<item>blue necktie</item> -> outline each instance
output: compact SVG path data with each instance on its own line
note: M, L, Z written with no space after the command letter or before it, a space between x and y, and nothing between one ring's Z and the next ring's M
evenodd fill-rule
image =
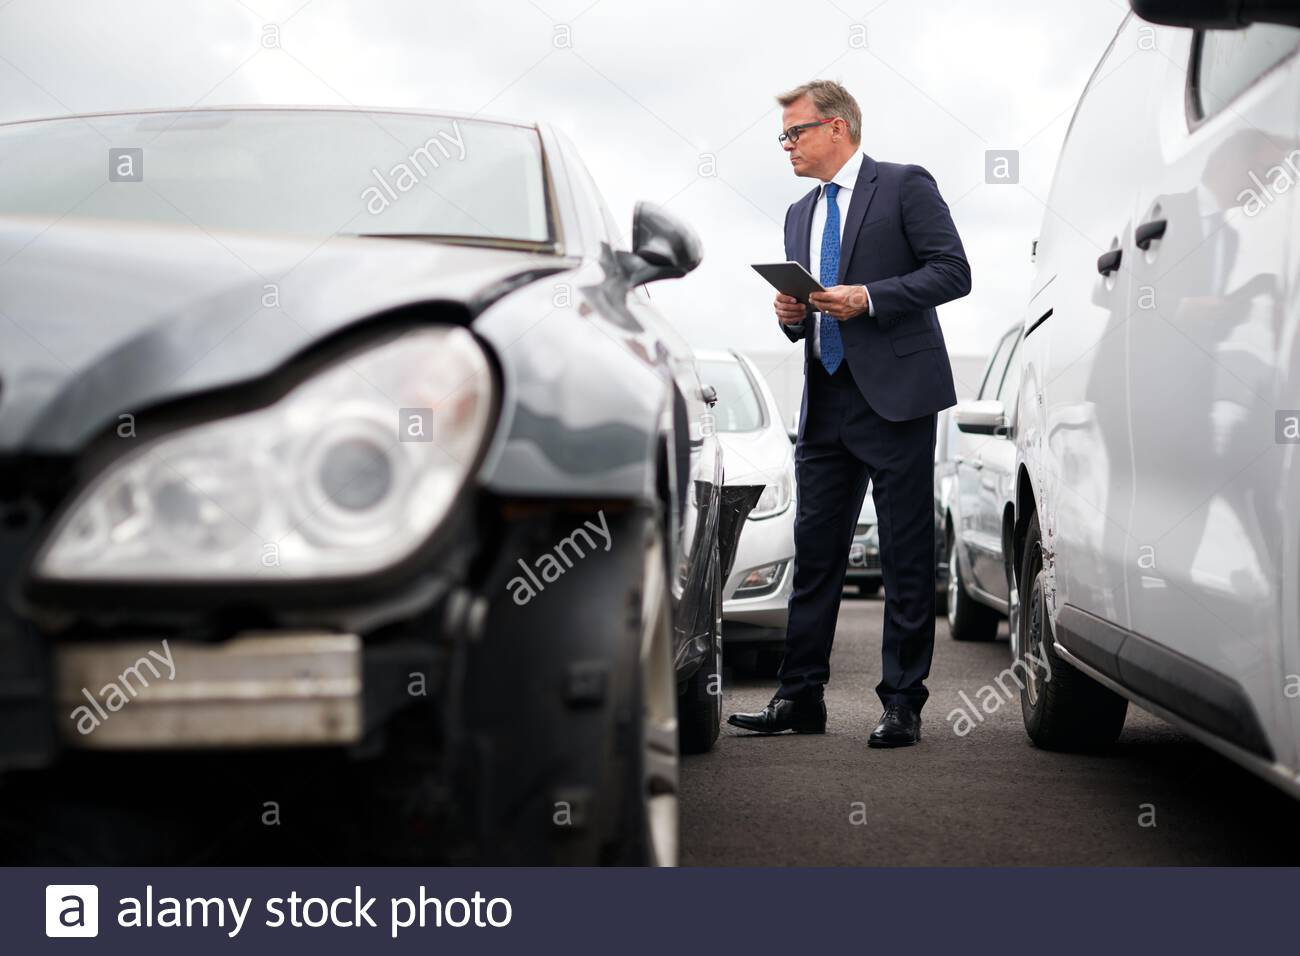
M825 186L826 214L821 250L819 279L823 287L827 288L839 284L838 278L840 254L840 215L836 199L840 186L833 182ZM839 320L824 313L819 313L820 352L821 361L828 373L833 374L842 362L844 353Z

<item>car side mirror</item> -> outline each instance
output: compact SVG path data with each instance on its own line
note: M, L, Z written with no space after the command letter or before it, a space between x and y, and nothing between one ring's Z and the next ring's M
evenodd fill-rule
M1142 19L1155 24L1202 29L1238 29L1252 23L1271 23L1300 26L1300 7L1291 3L1280 3L1275 0L1200 0L1190 3L1185 0L1129 0L1133 11Z
M956 408L954 416L958 430L964 433L999 436L1006 437L1009 433L1009 424L1005 407L1000 400L991 399L960 402Z
M702 259L702 247L697 235L690 227L662 208L650 202L641 201L636 204L633 220L633 243L632 252L619 251L619 258L630 284L636 285L668 278L680 278L695 269Z

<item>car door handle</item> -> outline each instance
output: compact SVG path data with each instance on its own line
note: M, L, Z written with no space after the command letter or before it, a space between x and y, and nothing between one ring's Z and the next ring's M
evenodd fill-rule
M1105 276L1118 269L1121 261L1121 250L1117 248L1109 251L1101 255L1097 260L1097 269L1099 273Z
M1137 247L1144 250L1148 249L1151 242L1162 237L1166 230L1167 222L1164 218L1149 221L1138 226L1135 232L1135 243Z

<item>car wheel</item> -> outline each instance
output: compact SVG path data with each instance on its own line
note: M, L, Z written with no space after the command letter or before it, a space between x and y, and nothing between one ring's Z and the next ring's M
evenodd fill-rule
M722 584L720 570L716 561L713 588L713 623L710 651L697 670L686 683L678 699L678 715L680 723L680 748L682 753L693 754L705 753L713 747L719 735L722 715L721 681L723 648L722 633Z
M1030 519L1019 581L1019 603L1016 665L1020 668L1022 712L1027 733L1035 745L1050 750L1095 750L1112 744L1120 734L1126 717L1127 700L1094 680L1061 658L1054 650L1050 619L1044 598L1041 539L1036 513Z
M960 569L959 554L955 533L950 533L948 537L948 582L946 612L950 634L954 640L976 642L992 641L996 638L1001 618L995 610L975 600L967 593Z
M756 676L769 679L777 678L784 655L784 644L770 647L761 647L757 653Z
M733 673L746 677L754 676L760 668L760 645L752 643L732 643L726 650L726 655L728 666Z
M678 781L679 745L676 677L673 652L674 636L671 596L668 586L667 564L661 535L654 534L647 549L642 597L642 630L638 666L636 732L633 738L639 741L638 759L628 762L630 772L625 783L625 817L630 838L622 848L621 862L643 865L676 866L678 855Z
M607 514L613 547L603 559L574 562L560 586L546 588L523 606L512 600L482 601L483 617L465 631L448 663L445 690L436 698L437 723L424 729L451 820L447 828L423 830L427 857L444 856L446 834L466 844L453 860L472 865L625 865L672 864L677 858L678 737L673 605L663 522L639 509ZM514 570L516 552L529 553L531 541L554 541L572 526L573 516L561 512L518 531L522 541L510 541L482 587L489 593L501 589Z
M938 567L936 567L935 608L936 615L946 616L949 604L948 599L949 573L940 575ZM946 549L946 537L944 548Z

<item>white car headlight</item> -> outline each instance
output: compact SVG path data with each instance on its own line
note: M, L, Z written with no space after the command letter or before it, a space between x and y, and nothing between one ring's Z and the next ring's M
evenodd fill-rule
M488 434L495 390L487 358L470 333L456 326L416 330L332 364L265 408L184 428L118 457L87 486L63 517L37 561L36 573L46 579L265 580L349 576L381 570L408 556L435 530L464 484Z
M779 478L768 481L757 503L749 515L749 519L756 520L773 517L782 513L788 509L793 499L794 481L792 476L788 471L781 474Z

